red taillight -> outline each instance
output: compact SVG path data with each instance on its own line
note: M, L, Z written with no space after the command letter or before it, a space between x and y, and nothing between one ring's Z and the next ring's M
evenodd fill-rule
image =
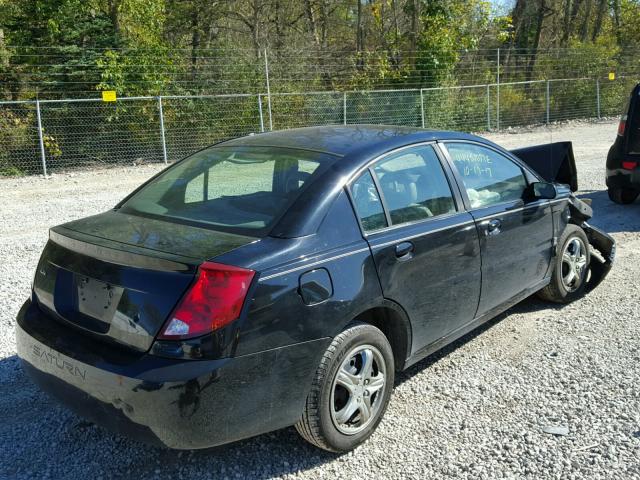
M625 132L627 116L625 115L623 115L620 120L617 133L619 136L623 136Z
M622 161L622 168L628 170L632 170L636 168L638 164L637 162L633 161Z
M159 335L158 339L172 340L189 338L199 336L216 330L228 324L239 317L248 289L255 273L251 270L209 262L204 262L198 269L197 279L184 296Z

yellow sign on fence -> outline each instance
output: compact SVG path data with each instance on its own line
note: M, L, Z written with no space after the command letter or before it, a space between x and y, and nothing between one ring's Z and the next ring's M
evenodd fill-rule
M102 91L102 101L105 102L115 102L116 100L116 91Z
M608 79L611 80L615 80L615 72L610 72L608 76Z

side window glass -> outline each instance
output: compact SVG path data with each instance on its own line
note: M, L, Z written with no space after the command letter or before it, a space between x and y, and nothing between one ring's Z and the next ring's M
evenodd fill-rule
M476 208L494 205L499 203L521 199L527 184L522 169L515 163L506 157L490 149L478 145L463 143L447 143L446 147L463 181L472 208Z
M381 201L372 177L368 169L352 183L351 188L352 196L357 214L365 231L371 231L386 227L387 223Z
M382 160L375 165L374 171L378 179L393 224L400 224L455 212L455 205L449 185L442 167L438 158L431 146L421 146L404 150Z

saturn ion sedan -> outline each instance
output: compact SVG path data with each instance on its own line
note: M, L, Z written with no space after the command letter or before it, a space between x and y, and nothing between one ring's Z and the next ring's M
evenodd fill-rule
M383 418L394 386L394 375L536 292L548 301L569 302L584 294L591 280L599 281L608 271L615 251L612 238L586 223L591 208L573 196L568 186L547 181L515 155L478 136L408 128L359 125L309 128L253 135L216 144L179 161L155 176L109 211L52 228L35 274L31 296L18 314L17 349L25 372L45 391L90 421L146 442L180 450L214 446L294 425L304 439L326 450L341 452L355 448L370 436Z

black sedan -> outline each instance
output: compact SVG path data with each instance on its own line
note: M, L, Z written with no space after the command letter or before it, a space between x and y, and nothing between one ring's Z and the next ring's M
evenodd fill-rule
M570 302L595 286L608 272L615 252L613 239L587 224L591 207L573 196L568 186L546 181L520 158L482 138L459 133L379 126L314 127L255 135L215 144L171 166L140 187L110 211L53 228L35 273L32 294L18 314L17 347L24 369L40 387L89 420L144 441L179 449L209 447L293 425L307 441L330 451L347 451L366 440L381 421L393 390L395 374L456 339L533 293L554 302ZM544 148L521 156L539 158Z

